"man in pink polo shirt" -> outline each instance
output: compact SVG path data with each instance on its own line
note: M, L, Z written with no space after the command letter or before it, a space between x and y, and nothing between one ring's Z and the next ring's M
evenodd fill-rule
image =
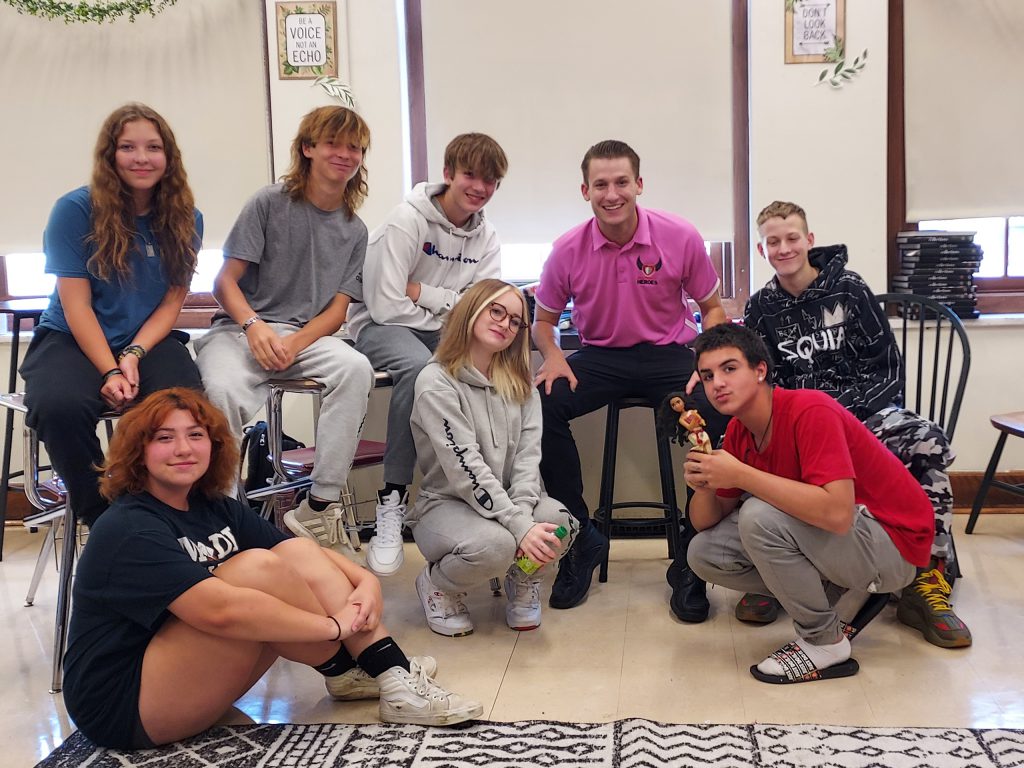
M627 396L645 397L658 404L669 392L682 390L694 371L693 353L687 345L698 335L697 324L686 300L691 297L700 307L704 329L728 321L718 293L719 281L699 233L692 224L672 214L638 208L636 201L643 189L637 153L622 141L607 140L590 147L582 162L582 195L591 205L595 217L569 231L554 243L536 291L534 342L545 359L534 382L540 387L544 419L541 472L548 494L562 502L582 525L573 547L562 560L549 600L552 608L572 608L586 597L594 568L602 561L609 543L592 523L584 500L580 460L569 421ZM685 550L669 568L673 612L683 621L703 621L709 613L704 584L686 567ZM570 298L582 348L567 359L559 347L555 327ZM722 435L727 420L708 405L699 389L693 393L714 442Z

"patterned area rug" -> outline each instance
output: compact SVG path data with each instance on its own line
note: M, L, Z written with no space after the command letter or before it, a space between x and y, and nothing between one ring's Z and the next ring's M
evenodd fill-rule
M637 718L602 724L581 724L529 721L510 723L477 722L449 729L388 725L259 725L216 728L191 740L153 751L119 752L96 748L77 732L36 768L105 768L128 766L135 768L339 768L352 766L410 768L537 766L541 768L617 768L679 766L707 766L785 768L812 766L910 768L979 768L1024 766L1024 731L927 728L867 728L809 725L666 725Z

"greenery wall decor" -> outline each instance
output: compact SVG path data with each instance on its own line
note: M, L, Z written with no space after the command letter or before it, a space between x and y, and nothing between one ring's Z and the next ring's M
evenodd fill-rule
M178 0L80 0L73 2L58 0L2 0L20 13L55 20L60 20L66 23L91 22L102 23L126 16L130 22L134 22L137 16L146 15L155 16L167 8L176 4Z
M826 59L830 64L835 63L834 67L830 66L822 70L818 78L817 84L827 82L832 88L839 88L861 72L865 66L868 54L867 48L848 65L846 61L845 48L842 38L837 37L830 48L825 52Z

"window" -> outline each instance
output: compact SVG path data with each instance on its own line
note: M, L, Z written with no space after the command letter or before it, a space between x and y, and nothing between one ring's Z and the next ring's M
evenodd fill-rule
M8 296L14 298L49 296L55 288L55 276L45 273L45 255L41 253L11 253L5 257ZM211 294L214 279L221 266L223 257L221 249L202 249L198 255L198 267L190 286L190 294Z
M0 284L6 275L6 293L1 298L47 297L53 292L56 280L55 276L45 273L45 255L41 253L9 253L0 261ZM204 249L199 252L197 269L190 286L190 292L178 323L178 327L189 328L207 327L217 303L211 293L215 277L220 268L223 258L221 249Z

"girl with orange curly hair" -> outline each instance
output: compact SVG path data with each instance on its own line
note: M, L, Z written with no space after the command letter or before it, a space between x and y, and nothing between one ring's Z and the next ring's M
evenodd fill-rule
M306 538L289 538L238 500L222 495L234 482L238 458L236 442L225 417L203 396L187 388L172 388L151 395L120 419L102 472L101 491L112 503L92 529L76 572L68 649L65 659L64 700L68 713L86 736L101 746L136 749L183 739L212 726L281 657L307 665L324 675L327 691L336 700L379 698L382 721L444 726L482 715L481 705L440 688L432 679L437 664L431 657L407 658L380 621L382 606L381 584L368 570Z
M64 480L79 518L91 526L105 507L98 491L95 467L104 458L96 433L97 418L106 410L122 410L147 393L175 385L201 388L200 377L186 346L188 335L172 330L188 290L202 236L202 216L193 206L193 197L173 131L159 114L143 104L126 104L107 117L96 143L91 184L63 195L54 206L44 234L47 272L56 275L56 288L41 319L20 371L26 382L27 421L44 441L53 466Z

